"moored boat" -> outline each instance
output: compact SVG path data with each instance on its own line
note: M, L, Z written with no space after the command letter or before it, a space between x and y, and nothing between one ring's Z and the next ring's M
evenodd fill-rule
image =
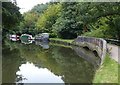
M33 42L34 38L33 39L32 35L26 34L22 34L20 37L21 42L25 44L29 44Z
M9 39L13 41L18 41L19 40L19 36L14 34L15 35L11 34L13 35L9 35Z
M33 40L33 39L32 35L26 34L22 34L20 37L21 40Z

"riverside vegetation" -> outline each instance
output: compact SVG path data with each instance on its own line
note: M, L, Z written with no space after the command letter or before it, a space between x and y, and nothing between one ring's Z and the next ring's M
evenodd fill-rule
M3 19L3 33L5 37L7 35L5 34L14 33L19 34L26 33L34 35L45 32L49 33L51 38L57 38L69 39L73 39L80 35L84 36L97 37L109 39L118 39L119 41L120 35L120 11L120 2L103 2L105 3L99 2L69 2L52 2L44 4L39 4L33 7L32 9L25 13L21 15L18 10L20 9L15 5L10 2L8 3L3 2L2 8L3 10L2 14L4 18ZM11 19L10 23L9 20L9 19ZM13 13L14 11L14 15Z
M110 3L104 2L105 3L99 2L94 3L92 2L52 2L44 4L39 4L35 6L30 10L27 12L23 14L20 14L19 10L20 8L16 6L17 5L10 2L3 2L2 5L2 12L3 20L2 18L3 25L2 23L3 35L3 39L7 38L9 34L17 34L19 35L25 33L35 35L41 33L46 32L50 34L50 38L53 39L68 42L72 42L71 38L72 39L73 39L80 35L81 36L86 36L103 38L112 39L120 39L120 13L120 2L108 2ZM118 83L118 63L115 61L109 58L107 53L105 61L101 66L96 73L95 80L92 82L99 83L109 83L113 82ZM68 40L63 40L65 39L70 39ZM63 39L58 39L58 38L62 38ZM112 72L111 70L112 68Z

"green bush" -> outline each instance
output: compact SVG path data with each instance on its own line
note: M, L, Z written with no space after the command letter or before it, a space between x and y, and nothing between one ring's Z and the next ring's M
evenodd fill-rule
M52 38L57 38L59 36L55 33L49 33L49 37Z
M87 32L81 35L83 36L96 37L101 38L105 38L104 31L100 29L95 30L90 32Z
M82 36L96 37L99 38L112 39L116 39L116 30L109 28L103 28L105 29L100 28L98 29L90 31L92 32L87 32L81 35Z

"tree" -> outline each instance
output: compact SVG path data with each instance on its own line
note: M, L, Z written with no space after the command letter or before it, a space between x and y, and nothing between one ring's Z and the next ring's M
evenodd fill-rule
M44 13L44 12L48 7L50 4L48 3L44 4L39 4L33 7L30 11L32 13L36 13L40 15L43 13Z
M14 27L18 25L18 24L22 19L21 15L19 11L19 7L18 7L14 4L11 2L3 2L2 5L2 18L3 16L2 21L3 35L3 39L4 37L7 33L11 33L9 32L14 30L12 29L16 28Z
M112 38L119 39L120 37L119 33L120 29L120 28L118 28L119 19L120 13L120 2L108 3L107 2L105 3L100 2L98 3L99 2L95 3L90 2L88 3L80 3L78 4L79 14L80 12L79 20L83 22L81 23L85 24L83 25L90 29L90 31L93 31L94 34L94 31L92 30L97 30L98 31L97 33L101 31L103 31L100 33L104 33L103 36L104 34L104 38ZM101 37L103 37L102 35Z
M52 26L56 21L56 20L59 16L59 15L61 8L61 3L57 3L59 4L54 4L49 6L47 10L45 10L43 14L40 16L36 25L36 28L38 28L40 32L47 32L51 33L52 31Z
M76 38L78 34L82 32L83 28L82 29L82 25L79 21L79 19L77 19L79 15L77 7L77 5L79 3L75 2L70 3L68 2L64 2L62 5L62 9L61 16L57 19L55 24L53 26L53 32L54 32L58 33L59 37L64 38Z
M29 11L23 14L23 19L24 17L23 21L21 21L19 26L17 27L20 29L21 33L25 33L34 35L39 33L39 32L35 25L36 25L37 22L40 15L42 15L47 8L48 8L49 4L50 3L45 3L47 4L39 4L35 6Z
M35 25L39 16L38 14L34 13L26 12L28 13L24 13L23 16L24 20L19 23L21 24L17 27L23 32L21 33L26 33L30 34L35 35L36 31L37 33L37 28L36 30Z

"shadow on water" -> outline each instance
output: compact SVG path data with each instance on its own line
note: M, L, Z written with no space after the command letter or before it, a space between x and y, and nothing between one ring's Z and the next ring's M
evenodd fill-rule
M96 70L96 66L97 68L99 64L99 60L100 59L96 60L96 57L92 57L95 55L89 51L79 47L73 47L73 49L65 47L53 45L48 46L46 43L45 48L46 49L42 49L40 42L35 42L37 45L32 44L28 45L23 44L15 42L6 42L10 44L4 45L3 46L3 79L3 83L13 83L20 82L25 83L24 80L25 78L22 78L26 75L22 74L22 72L23 69L21 69L24 64L25 66L27 62L28 62L38 69L48 69L52 74L53 75L59 77L63 82L64 83L92 83ZM39 78L38 79L45 77L48 77L49 79L49 75L47 76L41 75L43 76L35 76ZM33 69L27 69L26 70L30 71ZM40 80L36 81L40 83L41 83ZM47 83L49 83L49 81L44 81ZM30 76L34 75L33 74L32 72ZM71 84L64 84L67 85L73 85ZM27 76L26 79L30 80L29 79ZM16 74L19 72L20 72L20 74ZM29 83L33 83L31 82L26 82ZM27 72L26 74L28 74ZM58 82L59 84L59 81Z
M78 46L73 46L74 51L78 54L77 55L91 63L96 69L98 69L100 65L101 61L101 60L96 51L92 51L87 48L77 47Z

